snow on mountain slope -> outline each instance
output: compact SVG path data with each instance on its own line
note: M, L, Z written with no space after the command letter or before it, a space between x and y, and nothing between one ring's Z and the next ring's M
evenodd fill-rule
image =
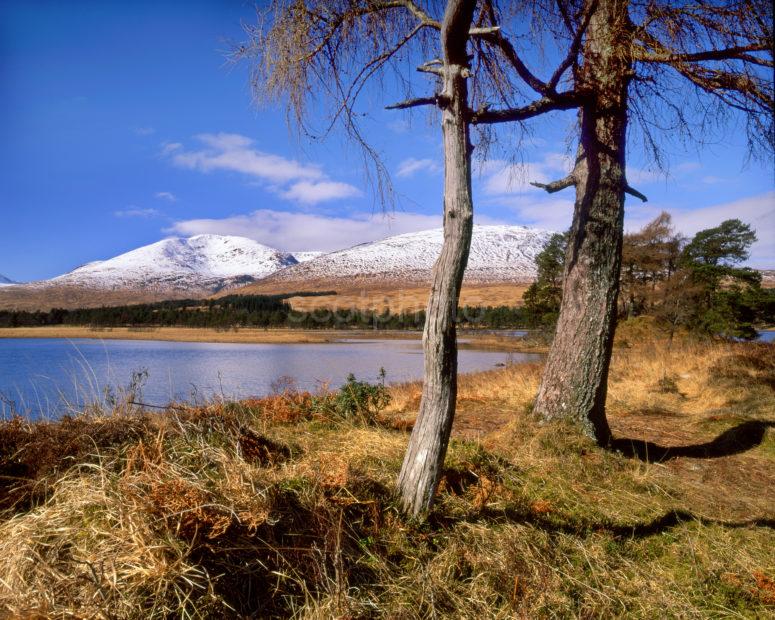
M324 254L324 252L320 251L302 251L298 252L293 252L292 255L298 263L302 263L307 262L316 258Z
M17 283L13 281L5 276L1 274L0 275L0 286L5 286L15 284Z
M259 279L285 267L297 264L297 260L292 256L243 237L211 235L198 235L190 238L170 238L139 248L104 261L91 262L61 276L35 283L34 286L68 286L107 290L133 289L162 291L171 290L189 290L193 292L214 291Z
M404 234L322 255L309 261L281 270L264 279L261 283L299 281L328 280L344 278L360 278L381 279L387 281L428 281L434 263L440 252L444 235L440 228L421 232ZM465 279L470 282L522 282L532 280L535 276L534 258L543 248L552 232L520 226L477 226L474 229L471 249Z

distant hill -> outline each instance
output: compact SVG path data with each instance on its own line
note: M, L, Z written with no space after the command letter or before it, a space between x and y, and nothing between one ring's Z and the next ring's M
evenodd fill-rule
M312 252L283 252L244 237L211 235L165 239L106 260L89 263L55 278L23 284L13 283L8 277L0 276L0 309L49 309L53 307L69 308L159 301L167 299L198 298L234 293L247 294L285 293L295 291L337 291L337 297L301 299L292 302L301 309L338 305L421 309L426 304L433 266L442 248L443 234L441 228L394 236L330 253ZM535 259L552 232L520 226L475 226L461 303L476 305L520 304L523 288L535 278ZM775 286L775 270L762 270L764 286Z
M350 289L360 286L421 286L429 283L433 266L440 252L443 241L442 228L400 235L338 251L320 255L316 258L278 271L257 282L239 289L239 292L258 292L300 290L313 285L316 290L344 288ZM529 283L535 276L535 256L542 250L552 232L520 226L475 226L465 279L470 284Z
M190 238L170 238L139 248L104 261L91 262L63 275L22 285L5 286L0 294L0 307L73 307L85 305L116 304L188 297L205 297L222 290L228 290L260 279L275 271L299 263L294 256L243 237L211 235L198 235Z

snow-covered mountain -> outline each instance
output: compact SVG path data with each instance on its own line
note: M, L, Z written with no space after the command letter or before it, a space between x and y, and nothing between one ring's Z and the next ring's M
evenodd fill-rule
M169 238L131 251L107 260L91 262L63 275L28 285L38 287L72 287L102 290L182 291L193 294L211 293L223 289L249 283L298 262L291 254L279 251L244 237L211 235L199 235L188 238Z
M324 252L318 251L303 251L299 252L293 252L292 255L298 263L302 263L307 262L316 258L324 254Z
M330 253L276 272L260 282L260 286L271 283L325 281L336 279L374 279L389 282L428 282L433 265L439 255L443 241L443 233L440 228L420 232L404 234ZM524 282L535 278L535 256L542 250L552 232L520 226L477 226L474 229L466 276L468 282Z
M169 238L106 260L91 262L63 275L48 280L3 286L0 296L0 308L18 308L83 307L107 304L113 305L165 299L206 297L216 293L273 293L292 290L351 289L360 285L399 286L429 283L433 265L440 252L443 240L442 229L400 235L326 254L315 252L285 253L243 237L210 235L200 235L189 238ZM518 226L475 226L466 277L468 283L530 282L535 276L534 260L550 236L551 232Z
M16 284L15 282L5 276L1 274L0 275L0 286L5 286L9 285Z

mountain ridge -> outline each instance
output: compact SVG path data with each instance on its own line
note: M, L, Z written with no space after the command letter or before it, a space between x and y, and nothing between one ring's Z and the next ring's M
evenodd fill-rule
M87 305L111 305L168 299L254 292L286 292L289 287L295 290L320 290L320 281L325 280L325 290L351 288L366 283L386 283L392 286L427 285L430 281L432 267L440 251L444 233L440 228L394 236L329 253L311 252L283 252L244 237L213 235L197 235L189 238L171 237L124 253L110 259L90 262L60 276L30 283L4 286L0 298L0 308L83 307ZM534 259L550 236L551 232L520 226L476 226L474 232L466 282L530 282L535 274Z
M274 249L244 237L215 235L196 235L188 238L172 237L123 253L110 259L90 262L62 275L46 280L30 283L30 287L67 286L111 290L134 289L197 291L211 292L264 277L273 272L298 262L291 254Z
M273 286L283 290L298 289L304 282L314 282L320 287L331 287L339 283L351 289L354 284L365 285L370 283L425 284L430 282L432 269L443 243L443 231L439 228L393 236L381 240L359 244L342 250L331 252L276 272L240 290L247 292L270 290ZM498 225L494 226L475 225L465 279L466 283L530 283L535 277L535 257L541 251L551 235L551 231L521 226Z

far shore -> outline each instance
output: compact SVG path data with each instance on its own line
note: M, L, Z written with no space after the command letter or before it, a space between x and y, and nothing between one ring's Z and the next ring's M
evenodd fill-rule
M32 338L146 340L189 342L263 344L315 344L334 343L346 339L392 339L421 340L421 331L392 330L322 330L243 328L224 330L209 328L163 327L102 327L94 328L83 326L43 326L32 327L0 328L0 338ZM488 330L481 333L469 331L460 334L460 348L484 349L532 352L543 352L544 348L513 337L498 334Z

